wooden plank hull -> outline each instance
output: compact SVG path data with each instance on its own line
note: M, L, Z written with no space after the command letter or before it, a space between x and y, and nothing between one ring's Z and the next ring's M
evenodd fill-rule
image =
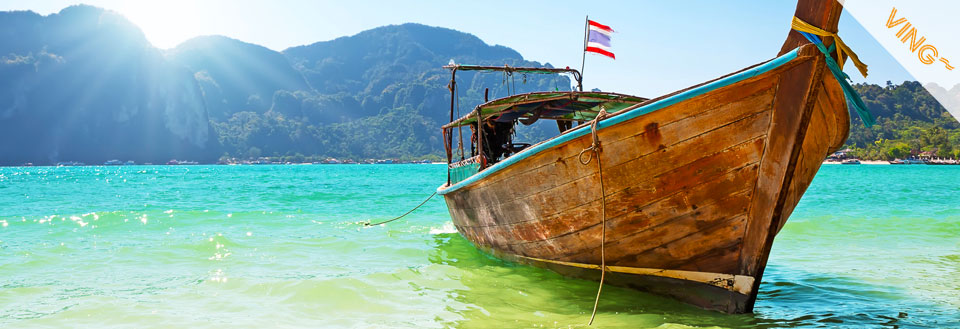
M799 48L794 59L768 71L599 129L603 183L599 179L597 161L583 166L576 156L592 142L589 133L542 149L496 169L477 180L440 188L457 230L477 246L503 258L546 267L574 277L599 278L601 234L601 183L605 189L606 231L604 249L611 283L667 295L706 308L733 313L751 312L773 238L783 225L827 155L842 145L848 134L849 118L841 88L825 70L823 56L810 45ZM652 102L672 100L670 95Z

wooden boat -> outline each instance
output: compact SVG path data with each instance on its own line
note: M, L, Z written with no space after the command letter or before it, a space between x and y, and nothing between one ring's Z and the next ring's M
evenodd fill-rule
M545 267L566 275L597 280L601 277L600 264L606 262L606 282L672 297L701 307L732 313L751 312L774 239L794 209L827 155L841 148L848 136L850 120L843 87L829 70L826 54L843 63L836 53L821 50L796 31L790 31L778 57L735 73L654 99L609 93L575 91L530 93L489 101L457 120L452 116L456 71L483 70L534 73L570 72L580 82L579 73L574 70L451 65L451 123L443 127L449 166L448 182L439 188L457 230L479 248L505 259ZM814 26L835 32L842 8L835 0L800 0L795 17ZM556 119L564 133L531 146L513 144L509 137L515 123L539 119ZM455 160L454 134L470 126L472 156ZM593 144L594 135L601 143L598 159L583 165L583 151ZM602 109L610 115L598 121L595 135L587 123L571 128L572 122L593 120ZM823 46L833 45L834 37L823 37Z

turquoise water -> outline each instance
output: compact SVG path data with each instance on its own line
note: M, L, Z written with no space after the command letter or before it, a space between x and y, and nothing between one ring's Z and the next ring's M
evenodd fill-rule
M307 165L299 166L161 166L0 168L0 328L64 327L172 327L583 327L592 306L597 283L565 278L545 270L506 263L479 252L453 230L443 201L436 197L408 217L386 225L366 228L360 223L367 219L386 219L405 212L428 196L446 176L443 165ZM923 327L960 327L960 166L850 166L826 165L775 242L754 315L727 315L701 310L665 299L615 287L605 287L596 322L601 327Z

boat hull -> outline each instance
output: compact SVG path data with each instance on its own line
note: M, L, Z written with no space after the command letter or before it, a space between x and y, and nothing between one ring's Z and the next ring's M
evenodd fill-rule
M825 69L822 55L809 45L797 49L794 59L743 78L744 71L692 89L698 93L682 92L656 99L618 113L597 131L603 147L599 155L603 181L596 160L583 166L577 156L593 142L586 126L566 133L573 135L519 153L510 163L490 168L475 179L440 188L457 230L478 247L506 259L542 266L567 275L591 279L599 278L601 239L610 276L607 282L669 296L701 307L732 313L750 312L774 236L781 229L826 156L840 147L848 136L849 116L840 86ZM601 206L606 210L606 235L601 238ZM741 79L712 89L718 82L735 78ZM601 199L601 183L606 193Z

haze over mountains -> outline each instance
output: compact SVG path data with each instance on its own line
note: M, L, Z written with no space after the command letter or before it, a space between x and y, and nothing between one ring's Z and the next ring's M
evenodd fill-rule
M140 31L122 17L93 7L76 6L64 9L60 14L43 17L31 12L0 12L0 140L0 163L11 164L24 162L49 163L62 159L94 161L104 158L127 158L158 161L156 154L204 159L209 159L206 152L217 147L217 137L211 128L201 96L202 92L192 78L192 74L167 60L161 52L149 45Z
M439 125L449 120L449 73L440 68L451 60L469 64L542 66L506 47L488 45L475 36L449 29L412 24L381 27L352 36L290 48L281 52L221 36L199 36L165 52L152 46L137 27L117 13L80 4L44 17L32 12L0 12L0 166L25 163L48 164L66 160L99 163L109 159L161 163L174 158L210 162L224 155L243 156L303 154L361 158L420 157L442 152ZM491 98L506 96L505 78L499 75L458 74L463 115L483 98L482 86L490 87ZM569 90L570 81L564 76L513 77L517 92L537 90Z
M112 159L159 163L174 159L213 162L223 156L241 157L311 155L344 158L440 158L443 147L439 126L449 121L449 73L440 67L452 61L465 64L527 66L542 66L507 47L487 44L473 35L444 28L412 24L385 26L328 41L293 47L280 52L221 36L199 36L167 51L152 47L138 28L117 13L79 4L46 17L32 12L0 12L0 165L51 164L61 161L79 161L94 165ZM877 140L908 144L916 150L936 148L940 153L960 152L960 137L960 126L917 82L898 84L857 86L880 124L867 130L855 118L848 145L882 152ZM508 83L511 93L570 89L570 79L565 76L509 76L458 72L459 116L467 113L484 99L484 87L490 88L490 99L506 96ZM551 122L539 122L519 132L518 141L533 142L558 132ZM960 88L944 91L960 96Z

